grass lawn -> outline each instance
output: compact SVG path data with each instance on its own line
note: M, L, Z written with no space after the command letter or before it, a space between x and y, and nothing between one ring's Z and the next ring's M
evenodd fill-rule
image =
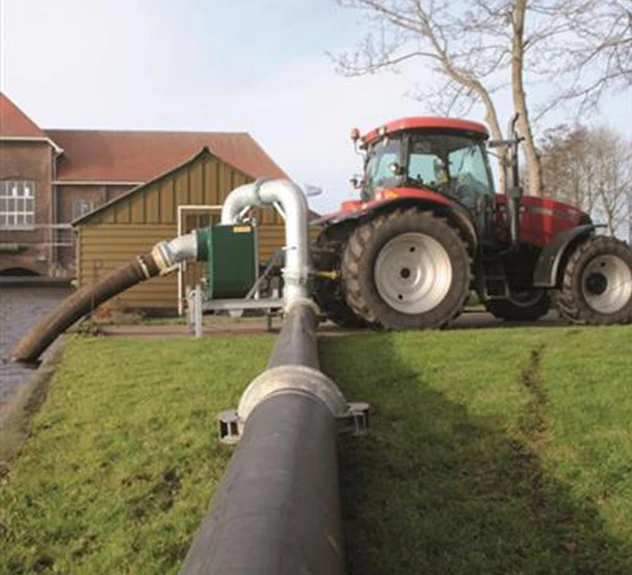
M632 403L632 328L598 329L558 328L499 329L389 334L370 334L328 339L321 344L322 365L351 400L369 401L374 409L369 436L343 441L341 454L346 543L350 574L629 575L632 571ZM242 388L265 367L274 336L225 339L152 341L76 338L67 347L62 367L53 380L48 400L32 424L32 436L0 480L0 574L41 573L175 575L232 451L217 442L215 413L236 405Z

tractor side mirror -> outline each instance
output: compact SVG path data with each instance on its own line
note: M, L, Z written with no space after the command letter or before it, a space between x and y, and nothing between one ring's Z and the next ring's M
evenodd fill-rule
M353 189L357 189L361 187L361 180L359 176L355 175L349 179L349 181Z

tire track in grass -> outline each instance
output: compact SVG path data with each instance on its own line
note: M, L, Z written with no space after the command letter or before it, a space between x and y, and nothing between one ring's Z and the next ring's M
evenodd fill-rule
M545 388L541 372L541 368L544 346L541 345L531 351L529 359L520 376L520 383L529 395L529 400L525 406L523 416L520 422L520 430L526 441L537 451L543 451L549 438L549 397Z
M531 351L528 361L522 370L519 377L519 383L521 387L528 395L528 399L524 406L518 425L518 438L511 440L512 464L523 471L522 475L525 479L525 487L529 496L534 514L542 520L550 519L550 506L547 502L546 485L546 479L541 466L540 456L546 448L550 439L549 410L549 397L546 391L541 372L542 357L544 352L544 345L540 345Z

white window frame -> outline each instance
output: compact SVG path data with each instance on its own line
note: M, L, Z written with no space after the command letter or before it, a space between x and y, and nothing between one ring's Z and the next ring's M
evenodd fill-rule
M205 212L214 215L221 216L222 205L204 205L186 204L177 206L177 233L180 237L184 232L185 217L187 212L197 212L201 214ZM178 315L182 316L184 312L184 303L186 299L185 294L186 289L185 282L186 260L178 265L177 287L178 291L177 295L178 301Z
M89 213L94 210L95 206L94 200L86 198L78 197L74 197L72 203L72 217L71 222ZM78 205L82 206L78 209L76 208Z
M35 215L35 197L36 187L35 182L27 180L0 180L0 230L32 230L36 228Z

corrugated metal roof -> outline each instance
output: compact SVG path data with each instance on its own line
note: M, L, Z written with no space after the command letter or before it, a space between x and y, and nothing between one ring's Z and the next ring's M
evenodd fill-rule
M47 130L47 135L65 150L58 163L57 180L78 181L148 181L178 165L182 164L205 147L215 156L254 178L262 177L283 178L288 177L248 133L206 132L123 131L87 130Z
M0 92L0 137L7 137L18 138L22 137L29 138L48 138L48 136L18 107L4 94Z

